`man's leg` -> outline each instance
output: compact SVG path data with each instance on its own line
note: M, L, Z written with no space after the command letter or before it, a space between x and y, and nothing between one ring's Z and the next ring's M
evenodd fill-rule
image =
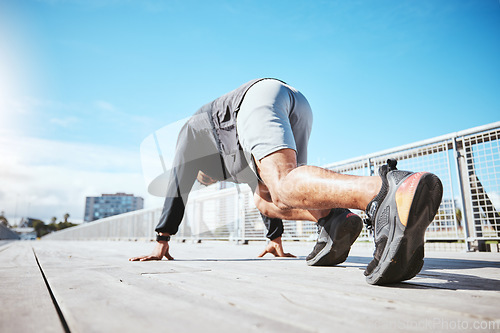
M296 167L296 152L291 149L282 149L263 158L256 162L259 174L269 190L272 201L279 209L327 210L334 208L349 208L365 210L368 204L378 193L382 185L382 180L378 177L368 177L339 174L329 170L313 166L302 166Z
M218 155L214 155L187 162L182 163L175 167L171 174L171 177L168 186L162 212L159 222L155 229L156 232L161 232L173 235L177 233L180 224L184 216L185 208L187 201L194 183L198 176L200 170L213 164L220 169L223 169Z
M172 235L176 233L183 218L187 201L193 185L197 177L200 170L209 176L216 179L224 179L225 170L213 137L211 126L208 115L202 113L200 114L195 114L185 125L180 132L176 146L176 151L167 187L163 209L159 222L155 229L156 232L162 232Z
M423 242L425 229L432 219L438 208L442 190L439 179L433 174L404 172L393 169L380 177L364 177L344 175L320 168L306 165L305 155L312 122L312 113L306 98L293 88L272 80L264 80L249 89L241 106L238 117L238 133L243 148L251 154L256 162L256 169L269 191L270 199L261 193L257 195L256 202L259 209L264 208L271 212L275 210L277 216L289 216L294 219L302 219L317 220L317 210L332 210L327 217L321 217L317 222L326 229L326 225L334 226L328 234L328 238L336 244L341 243L337 231L344 229L347 225L336 220L333 208L340 207L367 210L368 216L373 217L376 235L391 235L386 243L382 237L376 238L375 268L372 264L367 270L367 282L372 283L385 283L409 278L420 271L423 255ZM397 274L384 275L388 265L392 267L389 271L401 271ZM345 234L357 235L357 228L353 228ZM397 266L391 265L392 259L397 256ZM333 248L327 255L332 254L337 249ZM401 248L408 250L402 255ZM316 245L320 245L319 237Z
M368 282L372 284L384 284L400 282L414 277L423 267L425 229L432 221L440 205L443 190L441 182L437 176L426 172L414 172L396 170L396 160L388 160L388 165L384 165L379 171L380 177L362 177L341 175L321 168L306 166L295 168L291 167L294 162L294 151L285 149L272 154L257 162L260 174L270 191L273 202L280 208L300 208L307 209L331 207L346 207L366 210L374 225L376 249L374 259L365 272Z
M362 229L362 222L360 217L352 212L348 209L342 208L311 210L290 208L286 209L279 208L273 203L269 191L265 185L261 183L254 196L255 202L259 210L263 211L272 216L293 220L304 220L317 222L318 232L318 239L312 251L306 258L306 263L311 266L334 266L343 262L347 259L351 246L359 235Z
M279 207L273 202L271 194L267 186L260 182L258 186L254 191L254 202L261 213L272 218L275 218L289 220L297 220L318 222L320 218L325 217L330 211L330 209L307 209L283 207Z
M176 150L172 167L168 181L163 209L158 223L155 229L160 235L170 236L176 234L183 218L187 201L193 185L198 176L199 171L204 171L207 176L217 179L224 179L226 172L217 148L215 138L213 135L212 126L208 114L202 112L198 112L190 118L180 131L176 145ZM159 241L156 246L151 255L147 255L131 258L132 261L143 260L161 260L164 256L169 259L173 259L168 252L169 248L167 241Z

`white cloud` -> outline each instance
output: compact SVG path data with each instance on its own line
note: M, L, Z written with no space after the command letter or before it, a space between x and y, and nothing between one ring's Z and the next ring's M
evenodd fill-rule
M107 111L113 112L116 111L116 107L112 104L111 103L106 101L99 100L95 102L95 104L98 108L102 110Z
M25 133L38 131L41 122L46 122L60 126L67 127L80 120L77 117L69 115L80 107L73 105L51 100L46 100L26 95L20 96L12 95L2 99L0 95L0 132ZM62 116L56 116L48 117L44 114L44 110L58 111Z
M96 100L93 104L100 112L98 118L103 122L108 122L116 126L120 125L123 129L126 127L132 129L137 127L137 125L145 126L150 127L154 125L156 126L155 120L153 118L139 114L132 114L125 112L119 107L110 102L103 100Z
M50 119L50 123L52 123L65 128L69 127L74 124L78 122L80 120L76 117L66 117L64 118L54 118Z
M140 167L139 153L134 151L127 151L113 147L64 142L9 135L11 136L0 136L0 155L3 161L0 165L0 210L4 210L8 218L27 216L39 218L49 221L52 216L60 218L66 213L70 213L72 219L80 220L83 218L85 197L98 195L105 193L126 192L144 197L146 208L161 205L161 200L150 196L147 191Z
M0 155L3 159L0 163L0 211L4 211L12 224L17 223L21 217L33 217L48 221L53 216L60 218L67 212L71 215L70 220L83 220L85 196L98 196L103 193L127 192L144 197L146 208L160 206L163 201L148 194L141 167L139 148L131 150L109 145L82 143L44 139L26 136L26 132L36 136L40 130L39 125L45 131L71 131L75 138L87 136L95 141L108 142L107 131L102 132L102 128L96 129L87 123L84 106L25 96L21 97L12 95L0 101ZM92 103L94 107L100 110L100 125L119 119L121 132L113 133L114 137L120 136L132 124L136 125L151 122L148 117L129 115L121 111L111 103L104 100L99 100Z

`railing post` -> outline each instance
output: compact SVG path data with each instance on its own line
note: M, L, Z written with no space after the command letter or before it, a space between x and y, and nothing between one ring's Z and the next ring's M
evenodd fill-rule
M237 190L236 197L236 204L234 205L235 209L234 215L236 220L235 220L233 233L236 244L240 244L242 231L241 224L241 192L239 186L239 184L235 183L236 189Z
M466 246L466 251L471 251L470 240L471 242L470 232L474 230L474 225L472 213L472 205L470 196L465 194L470 192L470 187L468 174L463 144L463 140L459 143L456 137L453 140L453 148L455 152L456 160L455 158L458 179L459 185L459 192L460 200L463 210L462 215L463 221L464 235L464 239Z
M238 197L240 198L239 203L239 216L238 218L239 222L239 226L241 233L241 239L243 245L246 241L245 236L246 238L246 212L245 214L246 206L246 201L247 203L246 196L247 196L246 192L242 191L238 193Z
M369 176L374 176L375 174L375 168L371 158L368 158L367 161L369 173Z
M200 239L200 227L202 215L202 210L201 212L200 206L203 204L197 201L199 200L193 200L194 210L194 214L192 226L193 230L192 241L197 243Z
M454 188L452 176L452 172L449 155L450 145L449 147L449 142L444 142L443 148L446 155L447 166L448 172L448 180L450 185L451 195L451 200L452 210L455 227L455 235L457 240L461 239L460 238L458 226L458 221L456 211L457 209L454 198ZM455 139L452 139L452 148L454 153L456 154L456 150L454 149L455 145L454 146ZM459 192L460 197L464 197L460 187Z
M236 191L235 197L236 197L234 208L234 215L233 240L238 244L243 244L245 241L245 222L246 216L245 212L246 204L246 191L242 191L239 184L235 183Z

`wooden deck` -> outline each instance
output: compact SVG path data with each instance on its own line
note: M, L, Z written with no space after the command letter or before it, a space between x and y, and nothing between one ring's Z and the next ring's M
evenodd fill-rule
M308 267L304 260L314 243L285 243L285 249L299 256L295 258L254 258L263 247L264 242L252 242L248 245L236 245L224 242L206 242L199 244L171 242L171 252L176 261L144 262L128 262L127 257L150 253L153 243L133 242L19 241L0 245L0 296L2 307L0 314L0 332L262 332L326 332L463 331L500 332L500 253L428 253L424 269L417 277L405 283L384 287L367 285L362 272L371 258L371 248L359 245L353 249L347 262L337 267Z

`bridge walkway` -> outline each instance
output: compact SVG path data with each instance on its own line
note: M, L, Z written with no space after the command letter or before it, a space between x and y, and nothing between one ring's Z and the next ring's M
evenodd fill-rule
M252 242L248 245L237 245L227 242L171 243L171 253L177 260L154 262L129 262L126 258L151 252L153 244L146 242L78 241L43 241L17 241L0 245L0 296L2 307L0 314L0 332L253 332L333 332L444 331L500 331L500 253L460 253L428 252L422 273L410 281L390 286L371 286L364 281L363 270L371 259L371 248L357 242L346 262L336 267L308 267L303 260L314 244L309 242L285 242L286 250L295 254L298 258L255 258L264 246L264 242Z

